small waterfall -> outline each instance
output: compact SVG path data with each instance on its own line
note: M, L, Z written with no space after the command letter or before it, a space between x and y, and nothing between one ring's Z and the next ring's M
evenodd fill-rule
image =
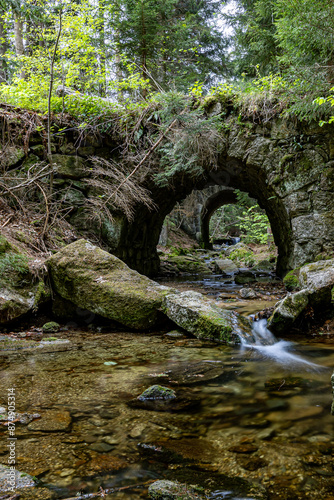
M273 345L278 342L277 341L277 340L267 327L267 320L265 319L259 319L261 320L254 321L252 327L252 333L254 340L254 344L257 345Z
M293 348L293 343L281 340L277 340L267 327L267 319L259 319L261 320L254 321L250 331L243 328L242 331L239 327L238 333L242 346L246 348L251 348L262 354L266 358L272 359L281 364L287 365L292 369L297 365L303 364L312 369L320 369L319 365L311 362L293 353L289 352L289 349Z

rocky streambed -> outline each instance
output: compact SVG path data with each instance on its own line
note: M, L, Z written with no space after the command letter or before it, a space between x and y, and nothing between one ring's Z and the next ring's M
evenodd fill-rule
M50 258L48 264L53 292L53 312L61 325L36 326L6 325L0 338L1 385L0 392L0 487L4 492L12 450L8 447L11 429L15 440L16 492L23 499L68 499L101 497L138 499L142 498L289 499L330 500L334 484L333 459L334 449L330 381L334 358L334 346L330 332L301 338L296 344L280 339L272 345L236 344L243 330L250 331L249 314L266 311L269 317L277 301L273 317L288 326L290 339L294 339L292 331L319 301L327 307L332 287L331 261L321 262L293 274L303 288L286 298L282 283L265 270L217 269L217 259L202 259L209 273L185 274L154 282L131 270L119 260L81 239ZM9 414L9 394L15 395L15 414ZM297 297L302 292L305 304L303 310ZM2 311L14 311L5 303ZM15 250L7 247L6 252L16 255Z
M99 486L112 491L106 498L148 499L148 487L156 480L176 481L202 487L202 494L209 498L329 499L334 485L333 460L333 418L330 414L329 378L334 361L334 347L311 342L290 345L288 349L294 360L277 357L254 349L214 344L191 337L180 331L159 330L143 334L111 330L105 327L100 332L73 328L54 334L54 339L35 347L31 344L44 335L36 332L26 349L21 343L20 350L8 347L1 351L1 403L7 402L7 389L15 386L16 408L20 415L15 425L17 468L38 480L38 486L19 489L22 498L69 498L98 491ZM159 398L142 401L139 396L154 385L168 388L176 395L165 406ZM0 460L6 466L9 456L5 404L1 429Z

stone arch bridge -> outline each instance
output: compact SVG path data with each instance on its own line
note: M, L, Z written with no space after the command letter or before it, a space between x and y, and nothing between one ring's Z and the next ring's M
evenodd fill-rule
M159 268L159 260L156 249L164 219L175 206L195 190L209 189L214 193L224 193L225 199L233 198L233 189L237 188L253 197L266 212L271 224L273 236L278 249L277 271L282 276L289 270L334 253L334 127L329 125L321 128L315 123L309 124L274 117L265 123L237 123L232 121L221 133L221 150L217 168L213 172L208 168L201 177L196 179L186 172L176 173L167 187L160 187L147 180L145 185L151 192L156 209L150 210L143 205L138 205L133 220L129 222L123 215L115 214L113 223L106 221L98 226L92 226L82 207L86 198L92 195L85 184L84 174L77 165L89 164L91 155L107 158L117 145L108 137L100 139L88 136L79 148L75 148L73 134L55 140L53 147L53 161L60 166L54 182L55 188L60 191L66 189L67 197L72 209L68 220L85 235L96 232L106 248L126 262L129 266L147 275L155 275ZM2 162L7 169L19 168L46 155L42 139L35 134L30 139L29 149L23 149L19 142L8 147L3 145ZM214 197L209 211L214 210ZM215 202L222 204L219 194Z
M199 242L203 247L209 249L213 247L210 241L210 233L209 226L211 217L217 209L225 205L237 203L237 197L234 188L217 185L213 185L200 190L193 190L189 196L174 208L171 214L172 218L176 220L177 224L191 237Z

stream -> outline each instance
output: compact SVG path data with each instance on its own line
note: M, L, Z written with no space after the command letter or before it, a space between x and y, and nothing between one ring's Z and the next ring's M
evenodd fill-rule
M237 500L263 498L288 500L299 499L331 500L334 491L333 440L334 417L330 414L331 396L330 378L334 364L334 345L309 340L274 339L268 331L264 319L253 324L254 341L235 346L220 345L201 341L179 331L166 328L148 333L127 332L104 326L93 329L72 326L54 336L60 341L43 342L42 347L0 351L1 376L0 406L6 407L8 388L15 387L17 412L40 415L44 417L15 427L17 468L38 478L39 486L23 494L21 498L62 499L97 491L100 486L115 490L104 498L110 499L146 499L149 482L160 478L200 485L209 491L207 498ZM268 300L242 302L235 298L240 286L218 276L206 277L188 276L167 283L180 289L196 289L215 299L223 307L231 307L246 315L275 303L276 292L268 293ZM186 405L163 409L137 407L137 396L154 383L171 387ZM2 426L0 434L0 460L6 466L8 457L7 430Z

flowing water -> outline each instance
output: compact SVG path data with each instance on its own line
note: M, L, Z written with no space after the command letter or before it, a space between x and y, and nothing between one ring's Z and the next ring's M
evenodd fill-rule
M329 500L333 498L334 482L333 458L334 450L334 418L330 413L331 396L330 377L334 363L334 345L303 342L296 343L273 339L264 321L254 322L251 339L238 346L225 346L203 342L181 333L164 330L144 334L104 329L100 332L73 328L56 335L70 342L46 344L38 349L8 350L0 353L1 373L0 406L6 406L8 388L16 386L16 411L32 414L38 413L43 417L26 425L17 423L16 427L17 469L40 478L41 484L30 497L27 493L20 498L50 498L49 491L58 499L73 497L77 494L97 491L100 486L115 489L106 498L135 500L147 497L147 488L150 481L163 478L200 485L210 490L209 498L237 500L249 498ZM176 404L165 408L139 407L137 396L153 383L171 387L177 394ZM6 465L8 458L7 431L3 426L0 436L0 462Z

